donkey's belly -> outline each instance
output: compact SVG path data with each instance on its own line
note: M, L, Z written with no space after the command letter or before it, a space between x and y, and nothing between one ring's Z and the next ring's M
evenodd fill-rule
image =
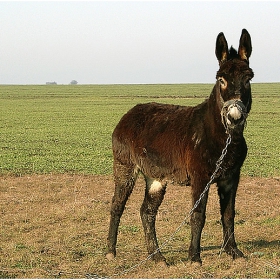
M187 172L185 164L181 159L175 161L171 156L169 157L161 156L154 154L148 148L144 148L145 152L138 156L135 160L135 162L141 172L146 176L160 181L164 181L173 182L182 185L190 185L190 178Z

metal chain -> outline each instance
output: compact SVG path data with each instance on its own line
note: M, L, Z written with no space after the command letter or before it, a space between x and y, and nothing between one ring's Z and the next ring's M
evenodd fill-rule
M227 138L225 147L222 151L220 158L217 160L216 164L216 168L211 177L204 190L201 194L199 198L194 205L192 209L189 213L189 217L192 214L197 207L208 190L209 190L210 186L213 182L220 168L224 158L227 153L227 149L229 145L231 142L231 136L232 135L228 134L228 138Z
M179 225L175 231L171 234L167 240L163 243L151 254L145 259L141 261L135 265L119 273L115 274L114 274L110 277L100 277L96 274L87 274L87 278L91 278L102 279L120 276L126 274L140 266L149 260L157 253L169 243L173 238L181 229L183 226L194 212L195 208L196 209L203 198L208 191L216 176L223 162L225 155L226 157L228 147L230 144L232 139L230 134L228 134L228 138L227 138L225 147L222 151L221 155L217 161L215 170L210 178L210 179L205 188L196 202L193 207L185 217L181 224ZM92 276L93 277L88 277L88 276Z

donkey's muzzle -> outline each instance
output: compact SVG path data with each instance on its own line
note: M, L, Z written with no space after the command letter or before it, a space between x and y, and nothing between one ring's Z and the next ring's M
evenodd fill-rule
M242 101L238 99L233 99L235 100L230 100L225 102L222 109L221 113L222 117L222 121L226 129L233 129L237 127L238 126L244 125L245 122L248 114L246 108L242 102Z

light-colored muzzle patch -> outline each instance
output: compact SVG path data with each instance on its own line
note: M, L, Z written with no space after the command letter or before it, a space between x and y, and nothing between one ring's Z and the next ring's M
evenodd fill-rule
M247 112L246 108L242 102L242 101L238 99L236 100L230 100L224 103L221 113L222 117L222 121L225 127L228 129L228 128L233 129L237 126L243 125L245 123L247 116Z
M234 104L229 106L227 116L228 116L227 119L228 124L232 124L231 123L230 119L232 119L236 121L242 117L242 114L239 108Z

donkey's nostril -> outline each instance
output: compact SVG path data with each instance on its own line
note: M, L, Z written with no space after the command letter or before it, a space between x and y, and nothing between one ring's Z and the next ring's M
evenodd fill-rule
M229 116L235 120L237 120L241 118L242 114L238 108L237 106L230 106L228 110L228 116Z
M227 124L231 126L234 126L240 124L244 121L244 118L242 114L241 117L237 119L236 119L229 114L228 113L227 120Z

